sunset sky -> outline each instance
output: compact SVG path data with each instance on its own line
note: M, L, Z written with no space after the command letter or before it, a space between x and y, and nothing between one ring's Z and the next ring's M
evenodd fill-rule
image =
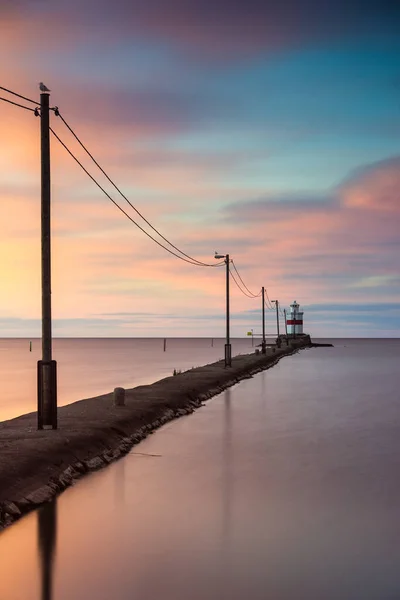
M181 0L74 0L64 1L0 0L0 85L39 100L39 80L51 89L50 99L129 199L171 242L196 259L214 263L213 252L230 253L247 287L257 294L262 285L286 307L296 298L304 310L305 330L315 337L400 337L400 6L397 0L281 0L232 0L228 2ZM55 336L224 336L225 270L191 266L166 253L128 221L52 138L53 319ZM40 336L40 152L39 120L31 113L0 101L0 275L1 279L0 336ZM231 282L232 335L241 337L251 328L261 331L260 300L247 298ZM103 186L136 219L141 221L96 168L59 119L52 114L52 127ZM275 332L274 313L267 312L267 332ZM4 91L0 96L17 100Z

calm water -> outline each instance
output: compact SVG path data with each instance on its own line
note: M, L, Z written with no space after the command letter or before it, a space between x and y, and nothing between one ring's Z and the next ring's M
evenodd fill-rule
M310 349L284 359L273 368L243 382L215 398L194 414L169 424L137 446L125 459L84 479L40 512L29 515L0 535L0 600L159 600L243 600L392 600L400 598L400 405L398 387L400 340L335 341L335 348Z
M178 338L168 339L165 353L163 339L78 339L55 339L53 343L53 357L58 363L58 404L63 405L82 399L106 393L118 386L129 388L154 382L164 377L172 375L174 368L185 370L222 359L224 355L224 339L188 338ZM0 396L0 420L5 420L36 410L37 403L36 378L37 361L41 358L41 340L33 340L31 353L29 349L29 339L0 339L0 378L2 394ZM259 344L259 339L244 338L231 340L233 354L252 352L252 343Z

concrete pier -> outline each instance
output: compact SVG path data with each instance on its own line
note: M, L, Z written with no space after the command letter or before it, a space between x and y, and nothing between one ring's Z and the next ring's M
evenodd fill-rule
M272 366L283 357L312 344L308 335L277 348L268 348L266 354L251 354L232 358L232 367L226 368L223 360L164 379L153 384L125 390L125 405L115 405L114 392L93 398L82 400L60 408L58 412L59 430L36 430L36 412L0 423L0 529L8 525L25 513L49 501L80 477L87 472L101 468L122 456L154 430L171 420L192 412L210 398L243 379Z

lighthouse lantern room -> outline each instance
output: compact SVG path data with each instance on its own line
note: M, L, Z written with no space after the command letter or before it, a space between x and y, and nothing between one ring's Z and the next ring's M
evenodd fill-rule
M295 300L290 306L290 311L287 317L287 334L292 335L303 334L303 313L300 309L299 305Z

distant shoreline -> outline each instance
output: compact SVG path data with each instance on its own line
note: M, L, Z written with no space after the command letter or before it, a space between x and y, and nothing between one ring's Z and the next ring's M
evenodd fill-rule
M283 344L281 348L268 348L265 355L258 353L237 356L232 359L232 368L225 368L222 361L189 370L176 376L168 377L150 385L140 386L126 391L126 407L114 407L112 393L76 402L58 409L59 429L37 431L36 413L31 413L0 423L0 531L26 513L51 500L84 474L103 467L129 452L133 445L138 443L153 431L169 421L191 413L207 400L238 382L274 365L283 357L294 353L303 348L313 346L308 335L300 339L291 340L289 346Z

